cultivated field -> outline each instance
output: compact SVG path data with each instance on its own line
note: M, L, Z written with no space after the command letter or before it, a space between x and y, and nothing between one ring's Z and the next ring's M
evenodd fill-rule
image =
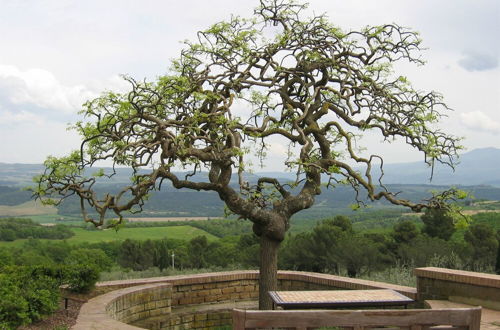
M134 228L124 228L117 231L112 229L100 230L86 230L82 228L71 228L71 230L75 232L76 235L66 240L69 244L91 243L117 241L122 241L128 238L137 240L158 239L166 238L188 240L201 235L206 236L209 241L213 241L218 239L217 237L197 228L190 226L172 226L168 227L156 227ZM17 247L23 245L26 239L22 239L11 242L0 242L0 246ZM43 241L57 241L55 240L49 240L43 239Z
M33 200L14 206L0 205L0 217L18 217L22 216L45 215L56 215L58 211L56 207L53 206L43 205L38 201L33 201Z

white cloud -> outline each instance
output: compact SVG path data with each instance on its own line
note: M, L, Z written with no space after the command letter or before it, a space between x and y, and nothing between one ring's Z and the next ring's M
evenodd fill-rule
M500 122L494 120L487 115L480 111L475 111L471 112L463 113L460 115L462 124L470 129L486 131L495 134L500 134Z
M0 102L14 108L21 106L28 106L66 113L73 113L79 110L82 104L88 99L98 95L83 85L67 86L63 85L52 73L46 70L36 68L23 71L12 65L0 65Z

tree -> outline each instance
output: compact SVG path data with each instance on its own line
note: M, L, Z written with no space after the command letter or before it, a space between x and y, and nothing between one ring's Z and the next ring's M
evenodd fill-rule
M117 217L111 225L121 224L125 211L140 211L149 194L168 180L174 187L216 192L229 211L253 223L253 231L260 239L260 266L259 305L262 310L272 308L267 292L277 287L277 251L289 228L292 215L311 207L322 188L329 188L339 184L350 184L359 194L364 190L371 201L381 199L419 211L427 207L439 207L447 197L453 197L454 191L448 191L419 204L402 199L381 185L381 178L371 176L373 167L383 168L382 156L364 154L357 147L359 136L371 132L388 141L397 139L422 152L427 164L439 162L453 166L459 141L435 127L447 107L438 93L416 91L406 78L393 74L392 63L404 60L423 65L419 52L421 41L415 32L394 24L371 27L358 31L345 32L329 23L325 15L305 17L304 5L287 0L261 0L251 19L235 17L199 32L195 41L187 43L179 58L173 61L170 71L153 82L137 81L129 77L130 91L126 93L109 92L84 104L82 120L73 126L82 136L82 148L65 157L50 157L45 161L45 173L36 178L35 195L49 203L57 204L72 194L80 197L84 220L99 226L106 225L106 211L111 210ZM294 183L283 182L273 177L262 177L251 183L246 178L253 156L263 164L270 142L288 146L288 156L282 163L298 175ZM100 170L91 175L85 170L102 161L110 161L117 166L128 166L133 170L132 183L115 194L98 195L94 189L96 181L111 174ZM193 176L203 170L208 171L205 181ZM98 217L90 216L88 208L94 209ZM350 161L354 161L361 170L354 169ZM356 205L363 204L357 197Z
M336 250L338 247L338 242L344 238L353 236L352 225L349 218L342 216L337 216L332 219L328 219L324 220L314 227L311 236L311 245L310 249L314 254L311 258L316 259L315 262L319 267L318 271L324 271L328 272L339 273L338 260Z
M317 224L311 232L300 233L296 235L288 237L282 249L281 262L282 266L289 269L320 272L339 273L338 256L336 252L340 240L346 237L353 237L352 225L350 219L344 216L337 216L332 219L326 219Z
M153 265L157 267L161 271L162 271L170 266L171 262L170 258L171 256L169 249L168 241L165 239L158 241L155 242L155 247L153 253Z
M494 267L499 243L496 236L496 233L490 225L485 223L474 223L469 226L464 234L464 240L470 245L472 252L472 258L475 267Z
M416 226L413 222L406 220L408 221L403 221L398 223L393 227L393 231L391 235L394 240L398 245L403 244L407 244L414 240L417 236L418 238L419 232Z
M334 226L340 227L342 231L347 232L353 232L352 223L350 219L346 216L338 215L333 218L330 223ZM330 221L328 220L327 220L323 223L327 223Z
M206 255L207 255L208 241L205 235L200 235L190 240L188 244L188 255L190 266L193 268L203 268L207 266Z
M500 276L500 229L497 229L496 234L496 236L498 244L497 254L496 258L495 269L496 274L499 274Z
M153 266L154 250L151 241L149 240L143 242L134 240L126 239L122 244L118 256L118 262L121 266L126 268L130 268L136 271L140 271L145 270Z
M454 217L452 213L442 209L428 209L421 217L422 222L423 220L424 226L422 232L432 237L440 238L445 240L449 240L455 231L455 221Z
M355 277L364 272L369 272L379 266L383 261L383 255L380 253L379 248L374 242L367 238L358 234L351 234L353 235L345 236L341 239L340 239L335 250L336 258L339 264L345 268L349 277Z
M65 259L65 263L71 265L91 265L95 267L99 272L105 271L109 271L113 263L111 259L100 249L79 248L71 250L68 257Z

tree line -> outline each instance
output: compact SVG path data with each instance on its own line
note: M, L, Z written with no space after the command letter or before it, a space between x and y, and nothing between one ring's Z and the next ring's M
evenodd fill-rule
M74 234L68 227L63 225L47 226L43 226L29 219L13 218L0 218L0 241L13 241L17 239L33 238L56 239L66 239L72 237Z

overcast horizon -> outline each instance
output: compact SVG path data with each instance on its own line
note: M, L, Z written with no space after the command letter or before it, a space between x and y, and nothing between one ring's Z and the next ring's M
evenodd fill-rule
M102 2L92 0L83 2L55 0L28 1L0 0L0 33L2 37L2 51L0 57L0 162L40 164L50 155L61 156L79 147L79 137L74 133L66 130L68 124L80 119L77 113L84 101L95 97L105 90L124 90L125 85L118 75L126 74L138 79L153 79L167 72L170 59L177 57L183 46L180 41L195 38L196 31L204 29L216 22L230 18L231 14L250 16L258 0L239 2L224 0L205 1L189 0L174 3L156 0L138 2L113 0ZM393 22L419 31L427 50L422 54L427 63L423 68L406 65L396 66L397 72L407 76L418 89L441 91L448 106L454 110L442 121L441 126L446 132L466 138L463 143L468 150L491 147L500 148L500 75L499 60L500 2L495 0L451 0L414 2L397 0L365 1L332 1L310 0L309 12L319 14L325 12L333 23L346 30ZM401 143L381 144L379 138L362 141L368 152L382 153L387 164L423 160L423 155L409 149ZM268 167L259 171L282 170L283 162L279 160L283 149L280 145L271 146Z

